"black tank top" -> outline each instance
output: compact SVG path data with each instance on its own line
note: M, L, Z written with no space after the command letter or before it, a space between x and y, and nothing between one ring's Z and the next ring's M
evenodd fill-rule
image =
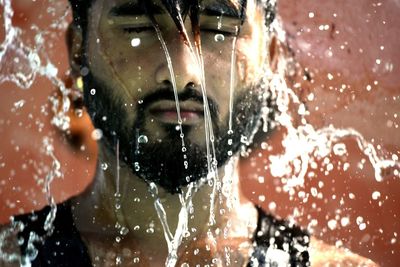
M92 265L87 248L81 238L80 234L75 226L69 201L57 205L56 219L53 224L54 228L52 234L48 235L43 226L51 207L46 207L38 212L17 216L14 220L24 223L24 229L18 235L22 255L32 254L32 250L28 246L28 240L33 233L41 237L41 241L34 242L34 246L38 254L31 263L31 267L92 267ZM287 266L295 267L310 266L308 250L309 238L309 234L305 231L296 226L292 225L285 221L277 219L258 208L258 225L253 237L254 250L247 266L252 267L261 266L276 267Z

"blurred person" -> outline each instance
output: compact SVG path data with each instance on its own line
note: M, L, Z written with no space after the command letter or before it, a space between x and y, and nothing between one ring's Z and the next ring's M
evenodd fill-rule
M100 136L98 166L95 180L84 193L58 205L56 209L49 208L15 218L24 226L18 234L22 264L36 266L170 266L186 264L204 266L317 266L328 264L343 266L374 266L373 262L345 250L332 247L312 237L305 231L289 222L278 220L257 208L240 193L237 168L240 150L250 144L267 110L269 119L273 119L273 99L268 92L268 74L275 71L278 58L277 42L270 27L275 17L274 1L205 0L201 1L135 0L70 0L73 12L73 19L68 32L70 63L78 89L82 88L84 103ZM43 226L55 215L55 220L50 230ZM186 215L188 227L183 226Z

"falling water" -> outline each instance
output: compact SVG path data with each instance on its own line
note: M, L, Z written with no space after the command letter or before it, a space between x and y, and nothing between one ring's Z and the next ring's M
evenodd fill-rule
M285 150L282 154L269 156L271 163L269 167L273 176L280 177L288 177L287 189L304 185L305 176L313 159L326 157L333 151L339 156L342 149L334 146L345 137L349 137L356 141L358 146L374 168L375 179L380 182L385 180L381 172L388 168L394 168L396 176L400 177L400 163L397 159L380 156L375 146L366 140L361 133L351 128L336 128L332 125L324 128L316 129L306 121L304 115L301 126L294 126L288 106L291 101L299 106L298 114L303 115L308 112L293 90L288 87L284 78L286 67L286 61L282 59L278 68L278 72L267 74L273 79L269 82L271 93L276 101L279 112L276 117L277 124L287 129L287 134L282 142ZM23 42L21 35L22 30L12 24L13 12L11 5L11 0L0 0L0 4L4 10L3 15L5 34L5 38L0 48L0 83L12 82L22 89L30 89L37 76L44 77L60 90L61 99L51 98L52 109L53 113L52 124L64 131L69 128L69 118L65 113L70 109L69 90L60 79L56 65L51 62L45 51L43 43L46 29L37 33L34 45L30 46ZM215 196L222 191L217 172L215 159L214 136L207 95L204 65L200 44L193 45L184 27L182 28L201 80L200 86L203 96L205 127L205 135L209 175L213 188L213 193L210 197L210 220L211 224L215 222L214 210ZM158 196L157 186L152 182L148 188L154 200L154 206L160 220L168 247L168 256L166 260L166 266L175 266L177 259L177 252L185 233L188 229L188 216L196 185L191 183L185 192L178 194L181 206L177 228L173 234L168 224L168 216ZM51 138L46 137L43 141L43 154L49 157L52 162L51 167L44 179L44 189L47 201L51 209L42 228L50 235L52 231L52 225L55 218L57 209L51 193L51 184L54 178L62 177L59 160L55 156ZM19 259L17 254L7 253L4 249L11 237L22 230L24 226L20 223L13 221L7 229L2 228L0 234L0 260L8 262L20 260L23 266L30 266L29 262L35 257L37 252L33 243L44 239L35 233L31 233L28 244L28 254L26 259ZM156 28L158 37L166 57L175 96L178 123L182 140L182 147L185 147L176 81L171 58L160 30ZM233 95L234 86L236 55L236 37L232 44L229 113L229 131L232 132ZM119 167L117 167L116 199L120 198L119 177ZM275 24L275 30L283 43L284 35L279 25ZM119 143L117 143L117 165L119 166ZM56 22L48 26L54 29ZM66 14L59 21L65 21ZM295 165L295 171L288 166ZM380 194L374 193L374 197L378 198ZM17 58L19 64L13 63ZM141 44L135 41L135 46ZM230 193L226 193L227 200ZM180 22L184 26L181 17ZM269 121L265 117L264 122Z
M220 191L219 184L220 185L219 181L216 158L215 153L214 138L214 134L212 122L210 112L210 107L208 102L206 85L206 81L204 67L204 61L203 61L201 45L199 36L193 36L197 38L197 43L195 40L195 45L193 45L184 25L183 18L179 14L179 21L181 25L182 29L182 33L189 47L191 56L193 61L194 61L198 71L198 75L200 76L200 87L203 98L204 117L205 133L205 138L207 161L208 173L207 180L209 184L213 186L213 191L210 198L210 217L209 224L211 225L215 224L215 210L214 212L215 198L219 189Z
M158 38L162 46L163 51L164 51L167 62L168 68L170 75L171 81L173 88L175 100L177 113L177 122L179 127L181 140L182 140L182 148L184 152L185 150L184 135L182 128L182 120L180 110L179 100L178 97L176 80L174 71L171 58L166 44L163 37L161 32L158 26L154 25L156 32ZM182 154L185 155L185 153Z
M187 42L194 62L196 63L198 74L201 78L200 85L203 97L203 101L205 124L205 139L206 143L208 168L210 175L214 180L213 185L213 191L210 201L210 221L212 225L215 222L213 209L215 200L214 200L217 190L217 165L215 161L214 135L212 127L212 123L207 96L203 60L201 53L201 48L197 45L198 48L196 53L184 25L183 19L179 16L179 21L182 27L184 38ZM163 227L168 246L168 257L166 263L167 266L175 266L177 258L177 251L182 240L183 233L187 231L188 215L187 203L191 203L192 193L194 184L190 184L188 189L187 198L184 202L183 194L179 194L179 198L182 205L182 209L179 215L178 225L175 234L173 238L166 219L167 219L164 208L157 197L157 190L154 190L155 185L151 184L150 190L155 198L155 207L160 220ZM156 30L157 36L164 51L167 62L171 80L173 87L178 117L178 125L181 126L182 122L180 114L179 100L178 98L176 81L171 58L169 54L168 49L161 32L157 25L154 25ZM182 146L184 146L182 127L179 127L181 132Z
M235 82L236 72L236 47L237 37L235 36L233 40L233 42L231 54L231 66L230 81L230 85L229 104L229 121L228 128L229 134L233 133L232 123L233 105L233 98ZM236 34L238 30L239 29L236 29Z
M187 188L186 194L182 193L179 193L178 196L181 204L181 208L178 217L178 224L176 228L174 235L169 226L168 221L168 217L164 208L158 196L158 190L157 185L151 182L149 185L149 190L151 194L154 199L154 206L157 213L163 229L168 248L168 254L165 266L170 267L175 266L178 259L178 255L177 253L180 245L185 234L189 233L188 228L188 219L189 211L191 207L192 199L195 192L195 184L190 184Z

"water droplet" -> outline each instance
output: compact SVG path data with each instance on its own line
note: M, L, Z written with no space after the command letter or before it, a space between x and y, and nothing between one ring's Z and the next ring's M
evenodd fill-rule
M140 169L140 167L139 162L134 162L134 165L135 171L139 171Z
M149 185L149 189L150 193L154 196L157 196L158 194L158 190L157 185L153 182L152 181Z
M139 263L140 259L139 257L135 257L133 260L134 263Z
M186 150L187 152L186 147L182 147L182 152L186 152Z
M140 135L138 138L138 143L143 144L149 143L148 142L148 137L145 135Z
M215 42L223 42L225 40L225 36L222 34L219 33L215 35L214 38Z
M346 146L344 143L338 143L333 146L333 148L334 154L338 156L342 156L346 154L347 153Z
M143 100L141 98L139 101L138 99L138 104L143 104Z
M364 221L364 218L360 216L359 215L356 219L356 223L359 225L360 224Z
M87 67L83 67L82 69L81 67L80 74L83 76L85 76L89 74L89 69Z
M101 166L102 170L107 170L108 166L108 164L106 163L102 163Z
M337 248L341 248L343 245L343 241L339 240L338 239L335 243L335 245Z
M382 194L378 191L374 191L372 194L372 199L377 200L381 195Z
M268 144L266 142L262 142L261 145L261 149L266 150L268 148Z
M135 231L139 230L140 228L139 224L138 226L137 224L134 228Z
M82 117L83 113L83 110L79 108L75 109L75 115L78 117Z
M124 236L128 234L129 233L129 229L126 227L121 227L120 231L119 232L120 234Z
M328 221L328 226L330 230L332 230L336 229L337 225L337 221L333 219L332 219Z
M248 139L247 136L242 135L240 141L242 143L248 145L249 141L248 143Z
M95 95L96 93L96 89L94 88L93 87L90 91L91 96L92 95Z
M134 47L138 47L141 43L141 39L139 38L132 38L131 42L131 46Z
M350 221L348 217L342 217L340 221L341 225L341 226L345 227L345 226L349 225Z
M274 211L275 211L275 210L277 206L275 202L270 202L268 206L269 210Z
M103 136L103 133L101 129L96 129L92 131L91 135L92 139L96 141L100 140Z
M115 240L118 244L121 240L121 237L117 236L115 239Z
M311 190L311 195L314 197L316 197L318 193L317 189L314 187L312 187Z
M26 102L25 100L20 100L14 103L14 107L17 109L22 108Z
M146 233L152 234L153 232L154 234L154 228L148 228L147 230L146 228Z

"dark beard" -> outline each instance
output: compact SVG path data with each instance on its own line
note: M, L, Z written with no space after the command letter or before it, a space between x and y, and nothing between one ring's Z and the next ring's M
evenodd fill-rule
M85 90L84 100L95 127L103 130L104 141L111 150L115 150L116 140L119 140L120 157L132 170L138 176L148 182L154 182L171 193L180 192L181 187L206 177L209 170L205 145L201 146L184 137L186 152L182 152L182 140L180 136L180 131L175 130L175 125L165 125L167 136L160 141L150 140L151 134L146 132L145 125L145 110L148 105L160 99L166 99L173 100L174 95L171 88L163 89L143 99L143 104L139 106L135 122L131 124L127 123L127 114L124 108L123 100L111 95L112 89L103 87L90 73L84 78ZM223 118L222 123L218 123L218 106L209 98L210 113L214 132L215 159L218 167L223 166L231 156L236 154L244 144L240 141L244 137L250 140L255 131L260 120L261 110L263 103L261 87L247 88L243 94L236 97L232 117L232 127L233 133L228 133L228 118ZM189 88L179 95L180 101L189 99L202 102L202 97L197 90ZM185 137L192 130L192 126L185 126L181 129ZM147 143L138 142L139 135L144 135L150 137ZM89 94L91 87L96 89L96 95Z

